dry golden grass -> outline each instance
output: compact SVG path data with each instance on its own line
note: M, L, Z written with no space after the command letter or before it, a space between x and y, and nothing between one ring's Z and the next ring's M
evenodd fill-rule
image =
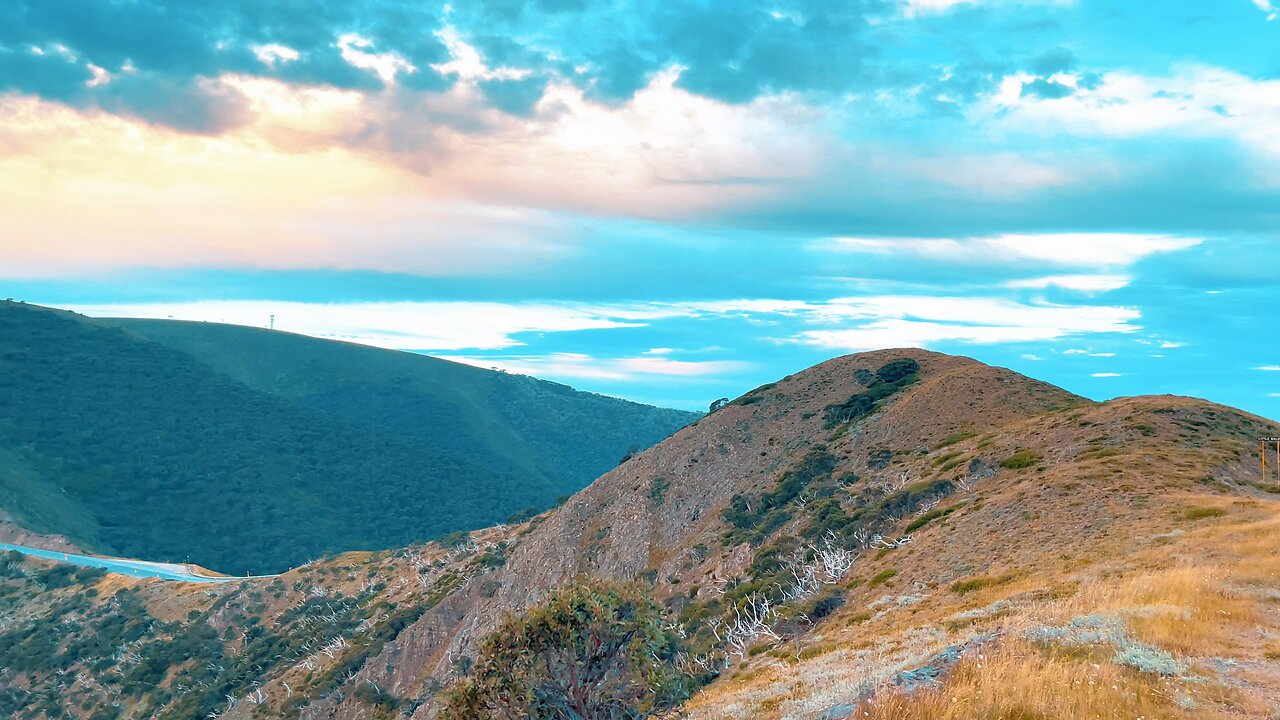
M1236 647L1241 626L1252 625L1259 619L1255 601L1229 588L1224 569L1202 565L1194 565L1149 571L1119 578L1094 580L1085 585L1079 594L1048 608L1046 616L1060 623L1083 614L1100 614L1122 618L1138 639L1180 655L1209 655L1229 652Z
M889 720L1024 720L1058 718L1271 718L1280 696L1280 503L1258 504L1248 501L1231 505L1223 516L1192 523L1171 519L1181 532L1134 544L1134 551L1085 568L1047 556L1006 584L985 583L973 593L958 596L945 585L935 586L929 600L906 611L848 627L839 619L824 627L840 649L788 668L715 683L690 704L692 718L803 718L852 698L860 681L885 679L884 665L900 663L906 655L882 652L854 655L848 648L885 644L922 629L951 628L950 638L934 637L926 645L934 648L963 640L966 633L1001 626L1005 637L962 661L937 690L906 695L882 691L853 717ZM1172 654L1187 670L1186 677L1170 678L1123 667L1111 661L1118 648L1039 645L1025 639L1028 628L1049 625L1061 626L1082 615L1104 616L1121 623L1130 639ZM1000 600L1002 611L966 623L946 622L960 608L976 608ZM1191 502L1210 506L1216 498L1194 497Z
M873 720L1046 720L1050 718L1070 718L1074 720L1112 719L1147 720L1180 717L1162 688L1114 665L1052 655L1026 642L1013 641L1005 644L992 653L973 657L961 663L938 690L911 694L890 694L860 708L854 718Z

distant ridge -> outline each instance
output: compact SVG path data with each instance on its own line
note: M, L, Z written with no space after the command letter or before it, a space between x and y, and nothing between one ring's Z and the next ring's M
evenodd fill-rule
M485 370L425 356L283 333L221 324L91 318L27 304L0 303L0 476L0 508L29 531L61 535L84 549L156 560L194 562L236 574L284 570L327 551L392 547L458 530L498 523L526 508L544 509L616 464L630 449L651 446L698 415L646 406L527 377Z

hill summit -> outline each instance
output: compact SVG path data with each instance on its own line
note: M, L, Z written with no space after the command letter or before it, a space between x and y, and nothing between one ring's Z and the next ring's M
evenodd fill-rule
M100 596L88 604L77 590L35 593L42 569L25 565L0 597L26 597L26 620L0 634L0 659L24 689L90 704L111 700L110 674L122 673L130 717L180 717L435 718L452 685L470 674L483 638L503 621L587 576L636 582L664 609L682 644L677 667L702 687L680 707L681 716L700 719L989 718L1268 717L1280 696L1280 621L1272 610L1280 591L1280 488L1258 476L1257 436L1278 434L1276 423L1202 400L1143 396L1098 404L1001 368L920 350L888 350L837 358L745 394L605 474L561 506L527 521L393 552L348 554L291 571L278 579L228 584L211 593L172 585L89 578ZM74 623L85 637L134 622L133 665L102 647L40 653L48 617Z

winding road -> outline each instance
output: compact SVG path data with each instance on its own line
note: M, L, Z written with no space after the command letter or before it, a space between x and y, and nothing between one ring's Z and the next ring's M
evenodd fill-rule
M14 551L27 555L81 566L100 568L110 572L137 578L158 578L167 580L196 583L221 583L249 579L273 578L277 575L266 575L243 577L207 574L200 568L187 564L165 563L67 553L4 543L0 543L0 552Z

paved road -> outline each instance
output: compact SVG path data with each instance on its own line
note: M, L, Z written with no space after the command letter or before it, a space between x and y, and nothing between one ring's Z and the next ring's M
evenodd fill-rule
M247 579L237 577L199 574L188 564L162 563L116 558L81 555L0 543L0 552L15 551L27 555L49 559L81 566L101 568L107 571L133 577L146 578L154 577L169 580L198 583L219 583ZM275 576L253 576L258 578Z

